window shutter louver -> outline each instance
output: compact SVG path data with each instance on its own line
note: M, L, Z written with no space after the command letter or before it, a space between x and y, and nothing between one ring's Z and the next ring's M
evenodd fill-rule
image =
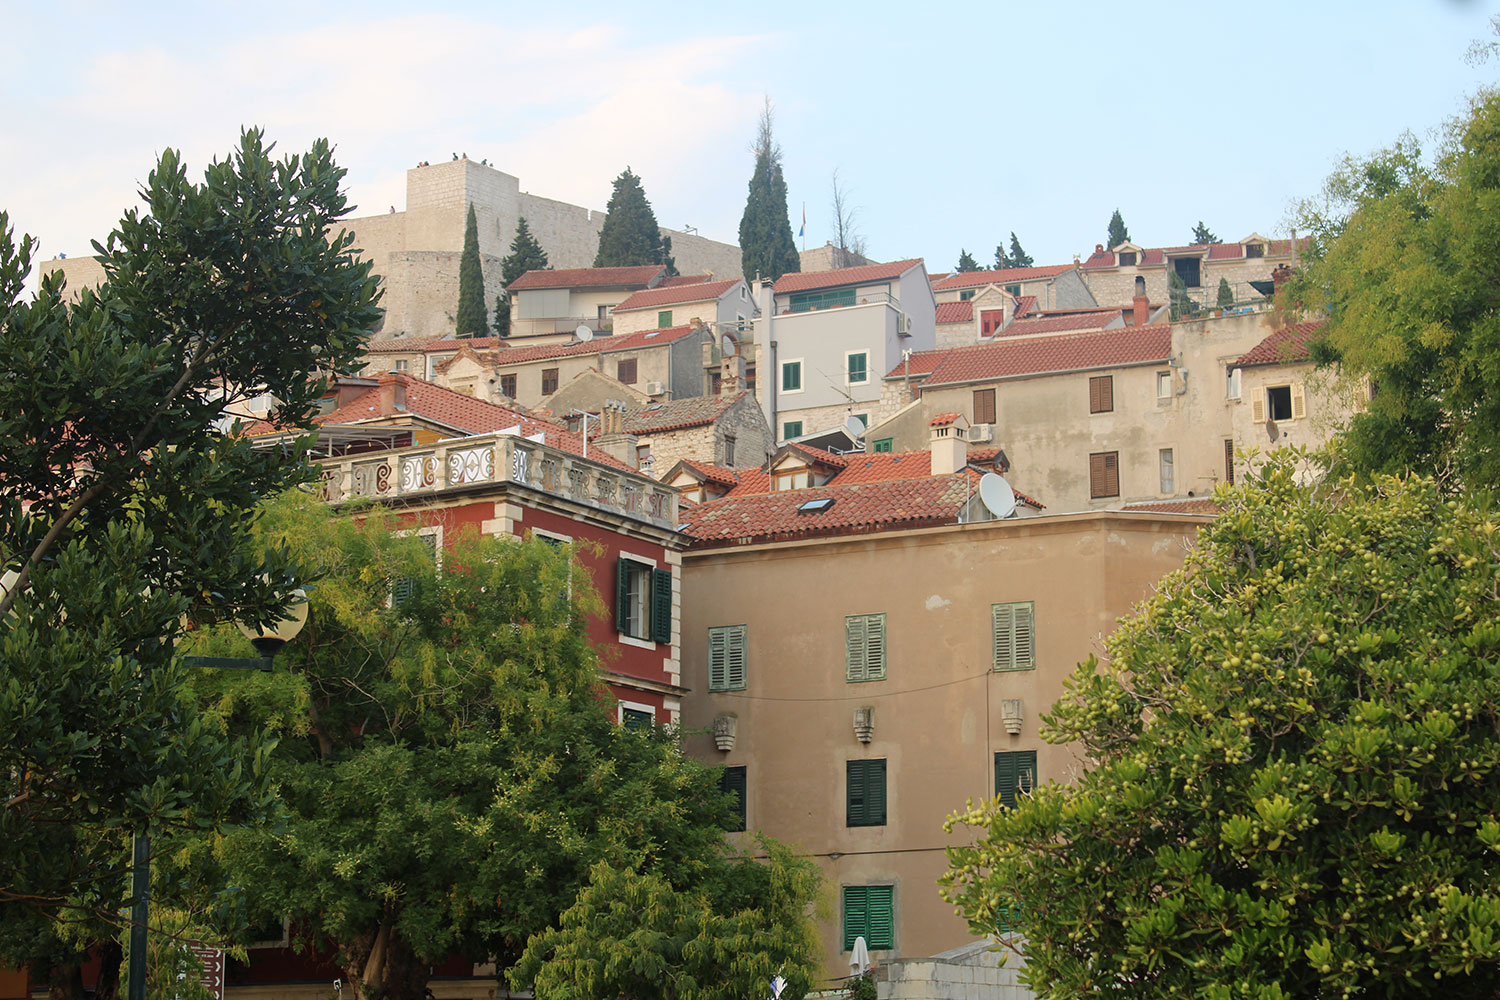
M617 631L627 633L629 616L628 603L628 592L629 572L627 559L619 558L617 562L616 622Z
M672 575L670 571L662 570L654 570L652 574L653 592L651 629L653 641L670 644L672 635Z
M1036 751L999 751L995 755L995 792L1002 806L1007 809L1016 807L1018 794L1032 791L1036 784Z
M737 690L745 688L747 683L746 655L747 635L746 625L730 628L727 638L726 659L726 686Z
M1306 406L1305 395L1303 385L1297 384L1291 387L1292 420L1301 419L1306 416Z
M1014 659L1012 665L1018 668L1033 668L1035 663L1034 624L1034 610L1032 604L1019 604L1014 607L1014 626L1013 643Z
M861 761L846 761L846 826L863 826L866 802L866 790L865 773Z
M846 618L846 679L853 681L866 679L866 654L865 631L862 619L856 616Z
M708 637L709 647L709 690L719 690L728 687L727 672L727 650L728 642L727 629L719 628L710 628Z
M866 945L871 950L890 950L894 948L894 937L893 886L870 886L867 890L866 910L867 914L866 935Z
M863 935L866 929L868 913L866 887L846 887L844 891L844 943L843 950L848 951L853 949L856 938ZM866 936L867 947L870 941Z
M998 669L1005 669L1013 664L1013 609L1007 605L994 605L992 611L993 666Z
M882 826L886 824L886 760L880 759L866 762L866 773L865 788L866 800L865 817L867 825Z
M884 626L884 615L869 615L866 620L867 646L867 678L872 679L883 679L886 675L886 650Z
M1257 392L1252 399L1252 422L1258 424L1264 422L1266 418L1265 391L1262 389Z

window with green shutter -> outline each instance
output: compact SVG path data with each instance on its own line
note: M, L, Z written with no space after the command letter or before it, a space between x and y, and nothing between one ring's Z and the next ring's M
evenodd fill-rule
M672 325L672 316L673 314L671 310L666 310L658 312L658 327L663 329L668 328Z
M658 642L670 642L672 621L672 575L670 571L656 569L644 563L622 557L617 560L616 627L618 632L629 637Z
M1035 636L1033 602L1013 602L992 605L992 629L993 665L995 670L1016 670L1031 669L1035 667Z
M871 449L873 453L885 453L892 452L893 448L893 438L883 438L874 440Z
M708 686L710 691L743 690L746 686L746 650L747 640L746 625L710 627L708 635L709 645L709 669Z
M794 392L802 390L802 363L798 361L784 361L781 368L782 378L782 383L781 387L784 392Z
M848 384L860 384L868 382L868 352L855 352L846 355L847 380Z
M883 680L886 676L886 641L884 613L846 616L846 678L852 682Z
M852 951L857 937L864 937L868 950L894 950L894 885L869 885L864 886L844 886L842 890L843 902L843 951Z
M735 796L735 811L726 819L726 829L730 832L741 832L747 829L747 810L746 806L747 788L747 769L745 765L723 767L720 776L720 789L724 794Z
M392 584L390 602L391 607L398 607L414 595L416 580L411 577L403 576L395 579ZM427 532L417 536L419 541L425 546L434 564L438 564L439 560L437 552L438 538L436 532Z
M789 296L788 312L799 312L855 305L856 299L856 289L852 287L809 292L793 293Z
M1015 808L1018 795L1031 792L1035 788L1037 780L1036 750L995 752L995 785L996 795L1004 808Z
M884 826L886 822L886 759L846 760L846 825L850 827L865 826Z

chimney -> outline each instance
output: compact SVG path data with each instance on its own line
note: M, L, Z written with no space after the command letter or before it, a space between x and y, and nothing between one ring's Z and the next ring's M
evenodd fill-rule
M353 381L343 378L336 378L334 408L341 408L351 402L359 396L369 391L370 387L368 382Z
M745 368L745 359L737 355L730 355L722 359L720 370L720 397L727 397L733 396L739 393L744 380Z
M400 376L393 375L382 380L380 387L380 401L382 413L391 413L405 411L407 407L407 389L404 379Z
M1138 275L1135 279L1135 292L1133 302L1133 314L1132 325L1139 327L1147 324L1149 320L1150 310L1147 297L1144 277Z
M968 426L967 420L959 413L944 413L936 416L930 421L931 436L930 445L930 471L933 476L954 474L967 466L967 446L966 433Z
M612 456L632 469L638 469L637 447L638 437L623 431L625 403L615 400L610 400L605 402L600 412L600 432L591 442L592 446Z

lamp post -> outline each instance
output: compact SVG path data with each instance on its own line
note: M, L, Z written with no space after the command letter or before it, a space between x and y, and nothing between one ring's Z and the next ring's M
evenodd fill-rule
M138 832L132 839L132 901L129 943L129 971L127 985L127 1000L146 1000L147 928L149 912L150 842L148 833ZM262 629L252 630L241 624L240 629L250 640L260 657L213 657L189 656L182 659L187 666L212 669L248 669L270 672L275 654L302 630L308 618L308 605L305 592L299 588L293 592L294 602L289 608L289 615Z

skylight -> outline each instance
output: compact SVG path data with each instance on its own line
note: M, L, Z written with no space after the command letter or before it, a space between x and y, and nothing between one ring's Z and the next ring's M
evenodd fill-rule
M821 498L807 501L802 504L797 508L798 512L808 512L808 513L825 511L835 503L835 498Z

